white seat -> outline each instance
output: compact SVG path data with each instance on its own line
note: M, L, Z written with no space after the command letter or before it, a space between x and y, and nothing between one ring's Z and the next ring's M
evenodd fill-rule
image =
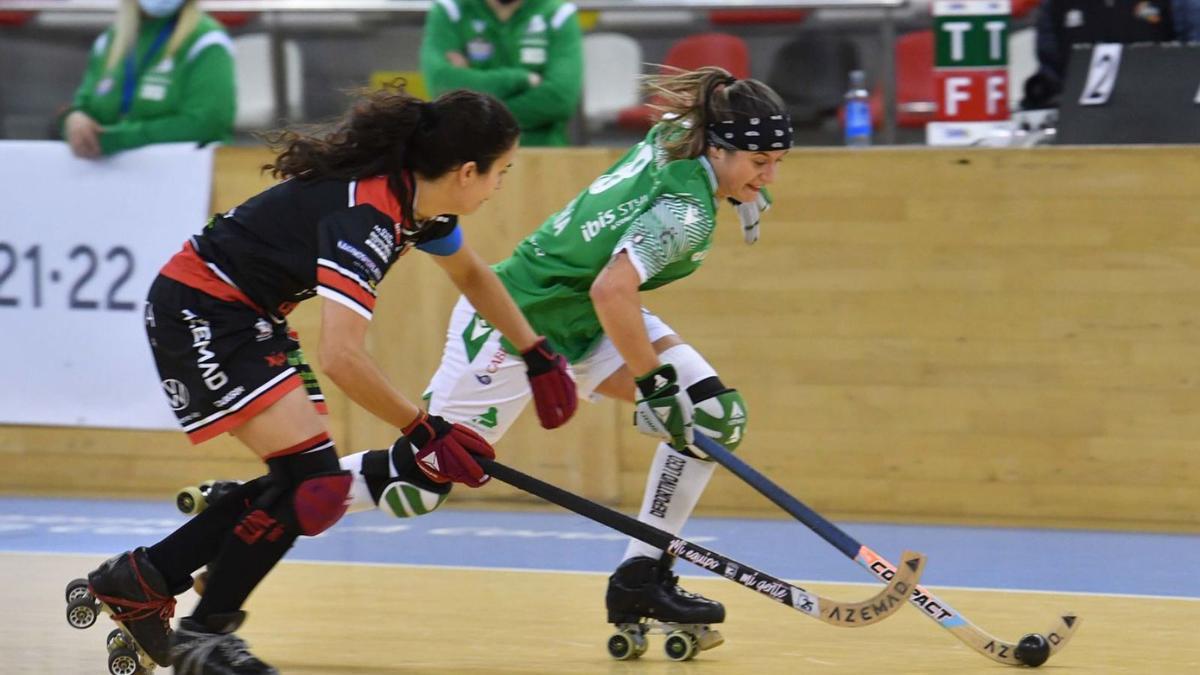
M642 51L639 43L627 34L601 32L586 35L583 40L584 64L583 113L587 126L592 131L616 120L619 112L640 102L639 81L642 70Z
M266 129L277 125L282 115L275 109L272 61L269 36L263 33L241 35L233 37L237 95L237 108L234 125L236 131L250 131ZM291 121L303 119L302 99L303 87L303 72L301 54L298 44L293 40L285 40L283 44L286 81L287 118Z
M1036 54L1036 28L1028 27L1010 33L1008 39L1008 67L1010 110L1016 110L1023 96L1024 81L1038 70L1038 64Z

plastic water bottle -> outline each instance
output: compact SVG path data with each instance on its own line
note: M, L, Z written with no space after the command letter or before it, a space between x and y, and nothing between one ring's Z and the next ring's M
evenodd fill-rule
M861 70L852 70L849 76L849 88L845 96L844 125L844 140L846 146L870 146L872 137L872 123L868 92L865 83L865 73Z

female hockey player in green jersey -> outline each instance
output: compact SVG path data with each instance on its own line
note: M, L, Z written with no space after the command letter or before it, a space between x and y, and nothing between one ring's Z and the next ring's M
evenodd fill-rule
M712 366L665 323L641 306L639 294L691 275L701 265L712 244L717 207L723 200L735 203L748 244L757 239L759 214L769 203L764 188L775 180L779 165L791 146L792 132L783 101L758 80L738 80L719 67L653 78L651 85L663 101L664 119L639 143L517 246L513 254L494 268L535 329L570 361L580 397L607 396L635 403L638 430L659 438L638 519L665 530L680 532L716 466L690 445L694 428L733 449L744 437L747 407L738 392L721 381ZM531 390L521 358L464 298L459 300L451 319L441 363L427 391L430 412L468 426L493 443L504 434L530 399ZM724 621L723 605L680 589L661 551L633 539L610 582L606 599L609 621L621 626L647 618L663 623L710 624ZM412 450L397 447L343 457L341 464L355 475L351 511L377 506L397 516L416 515L440 504L448 487L431 485L411 470ZM701 647L718 645L721 639L701 636Z

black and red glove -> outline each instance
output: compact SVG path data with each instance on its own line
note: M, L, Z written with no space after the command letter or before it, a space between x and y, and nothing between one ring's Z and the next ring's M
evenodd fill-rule
M495 459L495 451L486 440L470 429L460 424L452 424L443 418L423 412L402 431L412 445L417 467L432 480L441 483L452 481L479 488L490 479L474 458L478 456Z
M551 348L544 336L538 340L532 347L521 354L527 365L527 375L531 385L534 401L541 426L547 429L554 429L566 423L576 411L578 403L575 383L569 373L567 360Z

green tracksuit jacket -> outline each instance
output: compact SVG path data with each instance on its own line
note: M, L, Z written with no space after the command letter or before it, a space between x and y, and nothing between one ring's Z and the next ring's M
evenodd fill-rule
M421 54L421 68L431 94L435 96L452 89L463 88L489 93L502 100L514 114L521 128L523 146L560 146L568 144L567 126L579 103L582 86L582 38L575 5L557 0L522 0L521 5L507 21L501 22L484 0L436 0L427 16ZM455 67L446 58L447 52L459 52L471 63L469 68ZM537 87L529 84L529 72L540 74L542 81Z
M107 30L94 43L83 80L75 95L71 109L84 111L101 125L100 144L104 155L153 143L196 141L196 142L231 141L236 106L235 75L231 40L220 23L204 14L196 29L183 42L170 59L161 47L148 63L144 57L170 18L142 20L134 52L136 83L129 112L123 116L120 109L125 83L125 59L121 60L110 72L104 72L113 30Z

